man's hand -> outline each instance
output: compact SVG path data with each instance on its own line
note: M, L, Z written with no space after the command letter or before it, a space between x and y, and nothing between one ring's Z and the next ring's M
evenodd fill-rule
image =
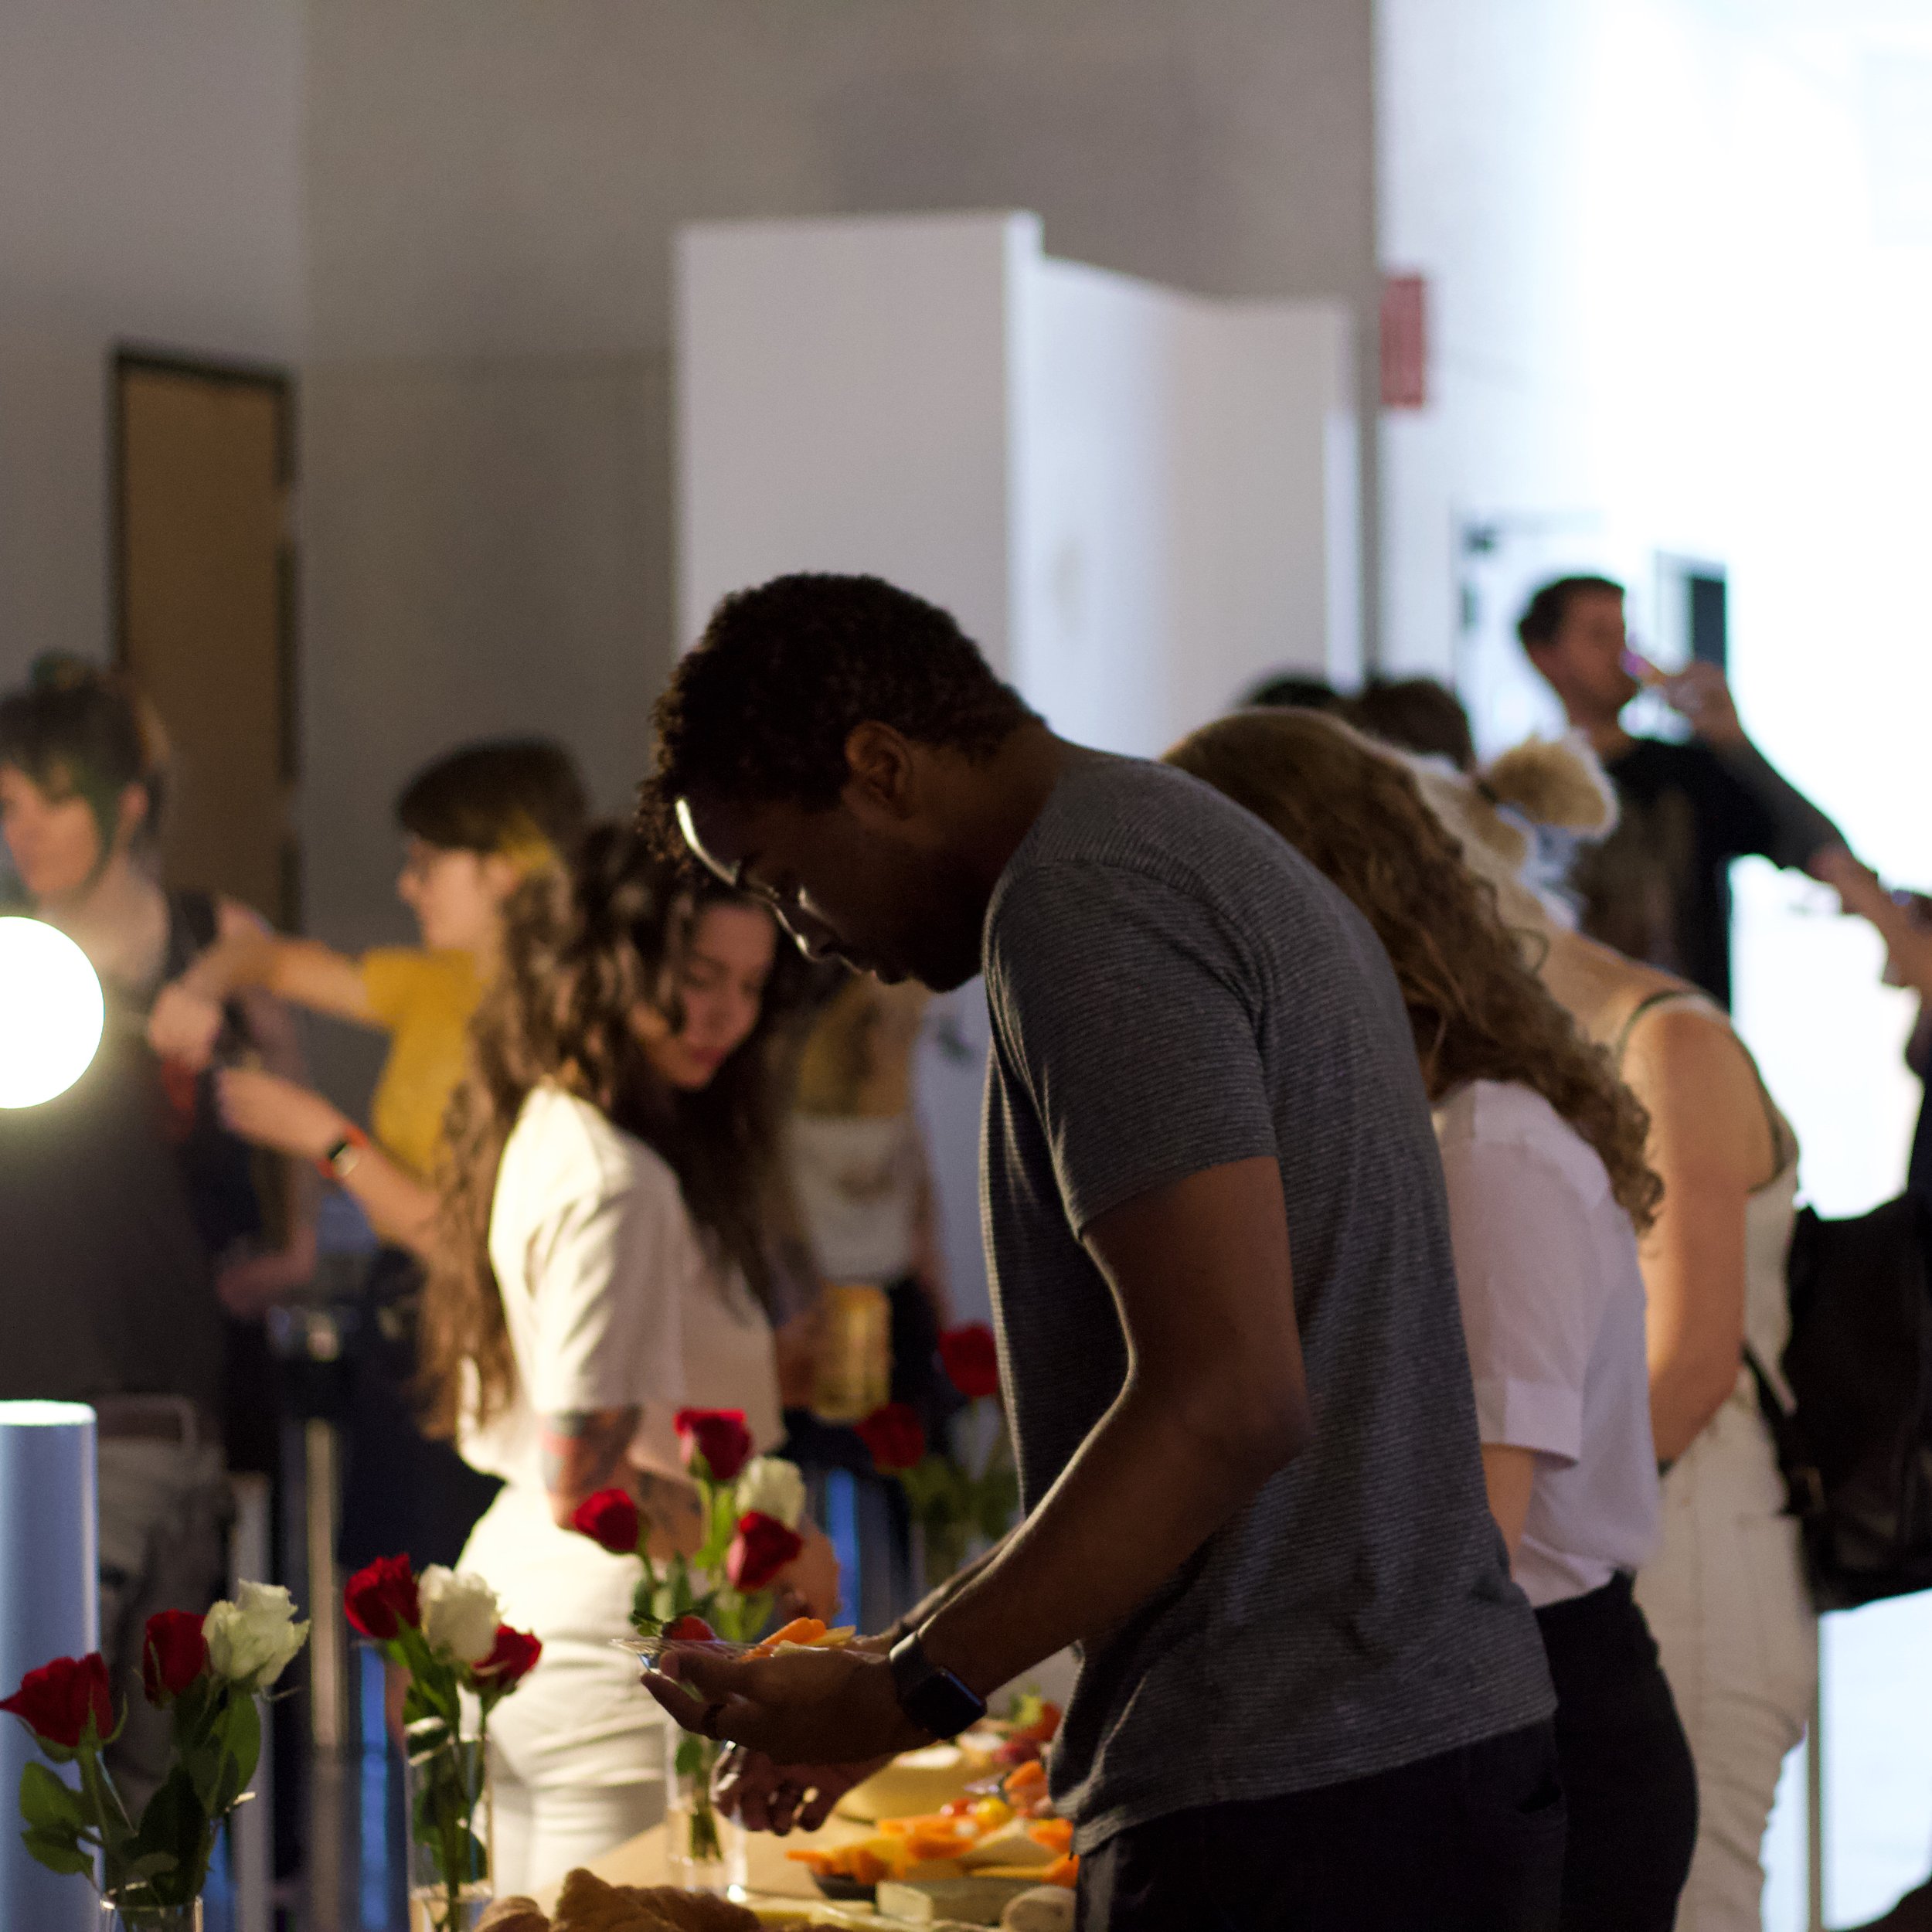
M1661 692L1668 704L1685 718L1699 738L1713 746L1740 743L1746 736L1726 678L1714 664L1697 661L1675 675L1658 672L1645 681Z
M674 1645L665 1650L658 1669L645 1671L643 1682L673 1719L689 1731L749 1747L781 1766L865 1764L934 1740L910 1723L900 1706L887 1660L872 1646L801 1650L757 1659L727 1659L695 1648Z
M891 1760L889 1756L852 1764L820 1764L781 1765L762 1754L733 1744L721 1757L713 1781L713 1793L720 1809L750 1829L784 1835L795 1828L813 1832L824 1824L840 1798Z

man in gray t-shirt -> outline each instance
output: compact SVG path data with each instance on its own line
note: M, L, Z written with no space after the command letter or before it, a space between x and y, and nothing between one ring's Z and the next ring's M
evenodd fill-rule
M1378 941L1344 898L1259 821L1184 774L1066 745L1000 685L946 614L872 579L799 577L726 600L662 703L655 805L713 869L770 902L808 949L946 988L984 968L994 1031L982 1159L985 1231L1026 1517L1007 1541L875 1645L733 1665L686 1651L648 1681L679 1721L741 1744L725 1794L752 1825L810 1824L878 1755L959 1727L985 1693L1073 1640L1083 1668L1051 1763L1055 1801L1076 1821L1083 1925L1114 1927L1422 1925L1494 1931L1553 1924L1563 1832L1540 1639L1486 1509L1436 1146L1403 1005Z

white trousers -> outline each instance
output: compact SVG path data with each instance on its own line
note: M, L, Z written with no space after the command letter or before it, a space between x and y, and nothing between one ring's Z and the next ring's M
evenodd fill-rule
M489 1723L495 1895L529 1895L561 1880L570 1869L600 1859L664 1817L665 1719L638 1682L636 1662L602 1643L559 1638L546 1641L539 1665L497 1709Z
M1781 1513L1785 1495L1769 1437L1753 1402L1740 1387L1665 1479L1660 1546L1637 1580L1636 1596L1652 1631L1696 1763L1699 1806L1699 1835L1676 1921L1677 1932L1756 1932L1761 1924L1762 1842L1785 1755L1803 1739L1817 1675L1817 1627L1804 1577L1798 1523Z

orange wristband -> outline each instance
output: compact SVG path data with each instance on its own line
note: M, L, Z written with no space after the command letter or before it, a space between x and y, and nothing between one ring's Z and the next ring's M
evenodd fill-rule
M315 1165L325 1179L345 1182L370 1145L368 1135L352 1124Z

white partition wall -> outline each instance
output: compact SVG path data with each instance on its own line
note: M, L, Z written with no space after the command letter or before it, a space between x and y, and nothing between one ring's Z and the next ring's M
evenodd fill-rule
M1348 313L1337 303L1213 301L1043 255L1038 218L1019 213L701 225L679 235L676 343L680 623L687 642L724 592L791 569L872 570L946 605L1056 728L1111 749L1149 753L1221 709L1256 675L1284 665L1352 682L1359 668L1358 497Z

